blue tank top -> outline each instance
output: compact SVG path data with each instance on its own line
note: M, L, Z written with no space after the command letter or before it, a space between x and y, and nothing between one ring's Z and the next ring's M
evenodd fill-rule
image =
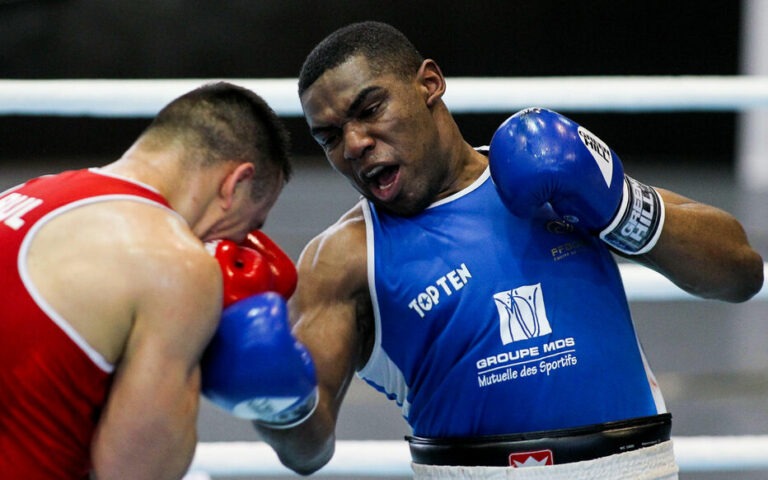
M412 217L393 216L363 201L367 232L368 277L375 317L375 344L370 358L358 375L399 405L415 435L429 437L461 437L517 433L581 426L663 413L665 406L636 336L617 264L600 240L558 221L551 209L542 209L534 220L514 217L503 206L487 169L474 184Z

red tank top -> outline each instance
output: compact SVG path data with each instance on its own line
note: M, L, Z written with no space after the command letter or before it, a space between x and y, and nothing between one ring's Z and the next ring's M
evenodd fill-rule
M113 199L128 199L171 207L160 194L143 185L101 173L97 170L77 170L35 179L0 194L0 342L0 478L26 479L66 479L87 478L91 467L90 444L101 410L105 403L114 368L85 342L81 336L42 299L29 280L24 261L30 240L44 223L66 211L86 204Z

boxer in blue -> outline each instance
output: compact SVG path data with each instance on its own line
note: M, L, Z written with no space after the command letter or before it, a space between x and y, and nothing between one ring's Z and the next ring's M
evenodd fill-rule
M398 404L413 433L409 438L416 478L677 478L670 439L671 418L637 339L613 252L655 269L692 294L734 302L746 301L762 287L762 259L750 246L742 226L730 214L662 189L649 187L625 175L619 157L598 136L555 112L534 107L517 113L500 126L487 149L468 146L442 99L447 83L435 60L425 59L400 32L382 23L365 22L344 27L323 40L307 57L299 78L299 96L310 131L330 162L365 198L307 245L299 261L299 284L289 306L295 333L314 358L319 392L317 408L303 423L283 430L256 425L265 440L273 446L284 464L305 475L323 466L333 456L335 423L349 382L355 373Z

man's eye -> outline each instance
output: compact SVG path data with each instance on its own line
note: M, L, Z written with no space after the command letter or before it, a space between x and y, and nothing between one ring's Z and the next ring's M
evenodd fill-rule
M366 118L371 116L378 112L379 104L375 104L363 109L360 113L360 118Z
M316 140L319 145L325 149L331 148L336 143L337 139L337 135L325 135L321 137L316 137Z

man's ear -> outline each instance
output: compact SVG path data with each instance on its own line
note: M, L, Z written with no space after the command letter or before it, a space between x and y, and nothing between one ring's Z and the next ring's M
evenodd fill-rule
M255 170L253 163L249 162L239 163L232 171L230 171L224 179L220 187L220 197L222 198L224 209L230 209L234 203L236 196L245 194L250 195L251 184L251 180L254 176Z
M441 99L446 89L446 84L445 79L440 68L434 60L427 59L422 62L417 74L417 79L424 89L426 97L426 103L431 108L437 101Z

